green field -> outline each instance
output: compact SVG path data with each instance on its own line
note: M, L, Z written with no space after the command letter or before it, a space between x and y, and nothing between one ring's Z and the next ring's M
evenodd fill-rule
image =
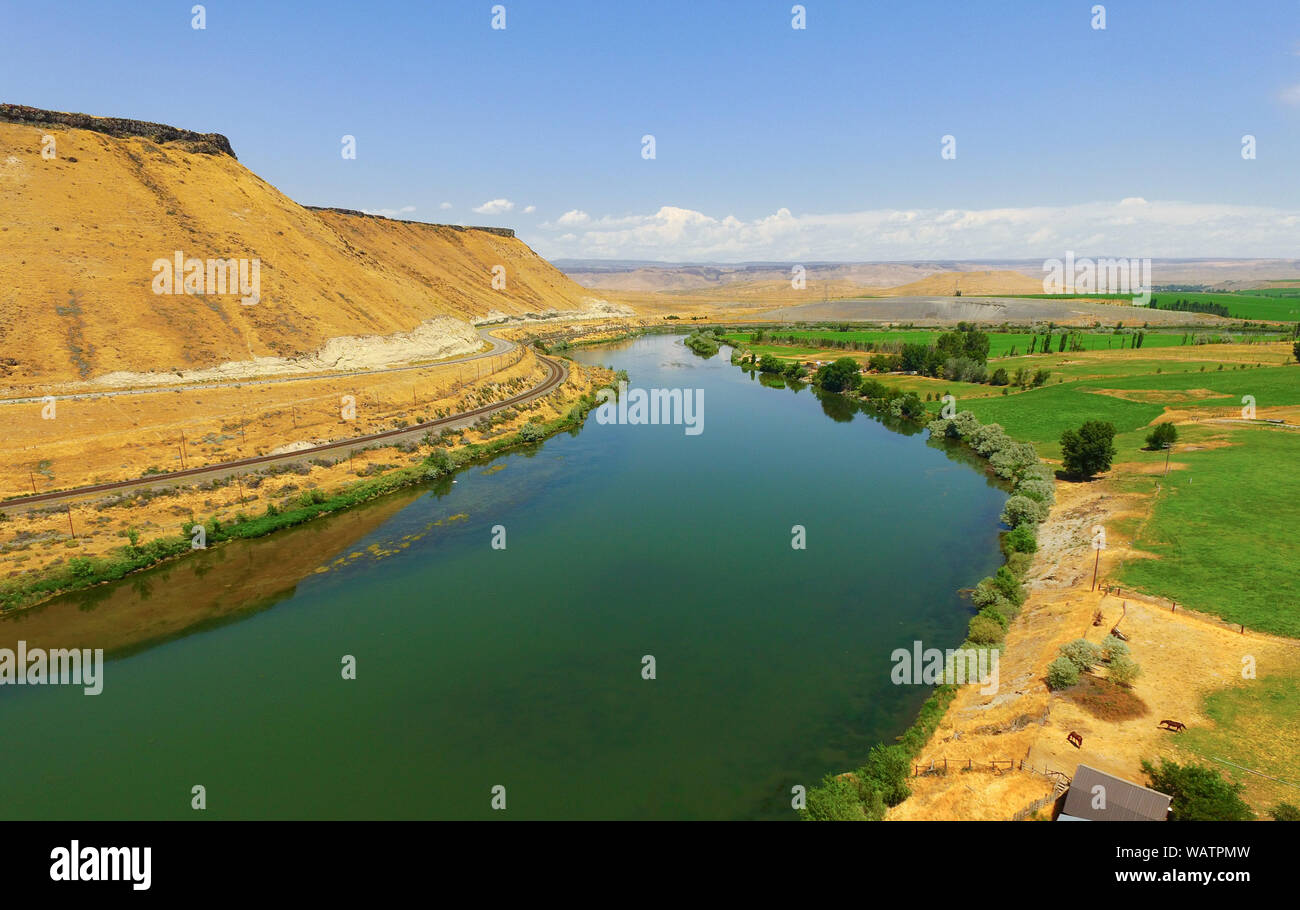
M1158 558L1130 560L1118 569L1121 583L1258 630L1300 638L1300 602L1297 598L1296 568L1300 565L1300 537L1295 528L1295 504L1300 501L1300 475L1292 468L1300 459L1300 432L1251 426L1223 433L1223 424L1181 428L1181 440L1173 459L1187 467L1163 478L1150 519L1139 531L1134 545ZM1123 458L1160 462L1164 455L1133 451L1135 439L1127 438ZM1134 474L1121 481L1131 487L1152 488L1159 478ZM1195 443L1226 436L1229 445L1193 450Z
M941 332L922 330L887 330L853 329L845 331L822 329L778 330L774 333L783 338L791 337L808 344L807 348L796 348L785 345L752 346L753 332L732 332L725 336L732 344L742 344L762 353L770 352L786 356L809 356L818 352L816 344L820 342L859 344L934 344ZM1027 354L1035 336L1029 333L990 332L990 358ZM1088 332L1077 335L1086 351L1131 349L1134 339L1133 335L1108 332ZM1192 345L1193 333L1146 331L1141 349ZM1283 340L1281 333L1258 336L1258 340ZM1052 351L1057 352L1059 337L1053 336ZM1202 330L1199 334L1218 335L1216 331Z
M1300 288L1267 288L1235 292L1174 291L1158 290L1153 292L1153 301L1164 305L1180 299L1203 303L1215 303L1227 307L1231 318L1283 322L1295 322L1300 320ZM1130 301L1133 295L1099 295L1071 295L1071 299L1107 301ZM1058 294L1019 294L1015 295L986 295L991 296L1009 296L1028 299L1046 299L1063 297Z

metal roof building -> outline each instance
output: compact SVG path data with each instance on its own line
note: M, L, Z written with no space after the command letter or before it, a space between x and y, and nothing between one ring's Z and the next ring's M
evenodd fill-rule
M1058 821L1090 820L1131 821L1166 821L1172 797L1081 764L1076 769Z

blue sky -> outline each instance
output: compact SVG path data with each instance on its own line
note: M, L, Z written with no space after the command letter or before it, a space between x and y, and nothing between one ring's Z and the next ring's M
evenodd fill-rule
M1093 2L806 2L807 29L791 29L791 2L591 2L504 0L506 29L491 29L493 2L299 3L206 2L206 30L191 29L191 2L5 4L6 53L0 59L0 101L151 120L228 135L241 161L294 199L426 220L509 225L544 255L681 260L963 258L1060 256L1068 245L1083 255L1298 256L1300 248L1300 3L1251 0L1229 4L1182 0L1106 3L1106 30L1091 28ZM345 133L357 137L356 161L339 155ZM1257 159L1241 158L1244 134L1256 136ZM939 156L943 135L956 137L956 159ZM655 135L656 159L641 157L641 136Z

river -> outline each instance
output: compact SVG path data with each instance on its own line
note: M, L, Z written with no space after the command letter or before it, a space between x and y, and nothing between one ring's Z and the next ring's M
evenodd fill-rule
M890 653L915 641L947 648L961 641L972 609L957 593L1000 565L996 520L1005 497L969 457L926 443L924 432L894 430L842 399L819 400L811 388L769 388L719 355L705 360L683 347L680 336L661 335L575 353L575 359L628 370L633 387L703 390L704 431L693 436L677 425L606 425L590 415L583 429L460 472L455 481L412 490L263 539L238 542L0 620L0 646L105 647L103 692L92 696L73 686L0 686L0 728L5 731L0 817L45 819L242 818L790 819L791 788L855 766L874 742L887 741L909 725L928 690L890 684ZM204 787L207 809L190 808L194 786ZM493 787L505 787L505 810L492 809ZM805 528L806 549L791 547L795 525ZM356 679L342 678L346 656L355 658Z

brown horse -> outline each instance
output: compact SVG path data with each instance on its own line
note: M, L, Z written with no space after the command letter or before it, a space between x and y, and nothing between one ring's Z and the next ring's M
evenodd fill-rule
M1186 725L1184 723L1174 720L1165 719L1160 722L1159 727L1164 729L1171 730L1175 732L1182 732L1186 729Z

